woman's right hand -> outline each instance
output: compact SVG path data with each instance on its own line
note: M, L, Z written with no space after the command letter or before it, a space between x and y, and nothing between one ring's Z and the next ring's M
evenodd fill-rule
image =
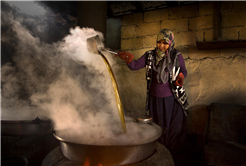
M183 85L184 77L183 73L179 73L179 75L178 75L174 84L176 86L182 87Z
M131 63L131 61L132 61L134 56L131 54L125 51L122 51L118 52L119 53L115 56L117 57L118 56L123 60L125 60L127 64Z

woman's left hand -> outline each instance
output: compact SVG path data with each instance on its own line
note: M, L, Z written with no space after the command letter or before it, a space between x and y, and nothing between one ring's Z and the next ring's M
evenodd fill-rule
M180 72L178 76L177 76L175 81L174 84L176 86L182 87L183 85L184 75L181 73Z

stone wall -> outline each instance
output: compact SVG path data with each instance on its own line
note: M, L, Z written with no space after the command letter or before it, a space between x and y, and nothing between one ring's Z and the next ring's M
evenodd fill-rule
M216 15L214 12L214 2L200 2L198 3L182 6L166 8L159 10L155 10L142 13L137 13L123 16L121 22L121 49L133 54L135 60L142 56L145 51L152 49L156 46L156 36L160 29L167 28L173 30L176 42L175 47L180 50L185 60L188 75L185 79L184 85L187 90L189 105L188 132L201 134L205 126L207 119L207 114L206 107L213 102L246 105L246 48L234 48L206 50L199 50L196 45L196 40L203 41L210 41L214 40L214 35L217 31L214 25L214 19ZM126 114L133 116L137 114L144 114L146 95L145 69L141 69L136 71L131 71L120 58L116 58L117 64L113 66L115 73ZM221 40L246 40L246 2L231 2L221 2Z

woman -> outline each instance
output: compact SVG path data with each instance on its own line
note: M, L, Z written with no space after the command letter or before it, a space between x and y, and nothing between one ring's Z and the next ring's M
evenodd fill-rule
M163 134L159 140L159 141L169 149L171 153L179 149L184 141L186 132L186 125L187 107L188 105L187 100L183 86L183 79L187 76L187 72L182 54L174 48L174 36L172 31L168 29L162 29L157 36L157 44L155 49L148 51L137 60L133 60L133 55L124 51L120 51L118 55L121 59L125 60L128 66L132 70L137 70L146 67L147 71L146 75L147 83L147 102L150 116L153 118L154 122L161 126L163 130Z

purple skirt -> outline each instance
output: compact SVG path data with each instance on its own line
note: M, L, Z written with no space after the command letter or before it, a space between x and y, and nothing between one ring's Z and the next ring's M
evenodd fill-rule
M186 134L186 118L187 118L184 114L182 108L179 103L175 100L174 96L170 96L162 98L155 97L150 95L149 102L149 109L150 115L153 119L154 122L159 125L163 129L163 133L159 140L157 140L165 146L171 151L180 149L182 145L184 142Z

